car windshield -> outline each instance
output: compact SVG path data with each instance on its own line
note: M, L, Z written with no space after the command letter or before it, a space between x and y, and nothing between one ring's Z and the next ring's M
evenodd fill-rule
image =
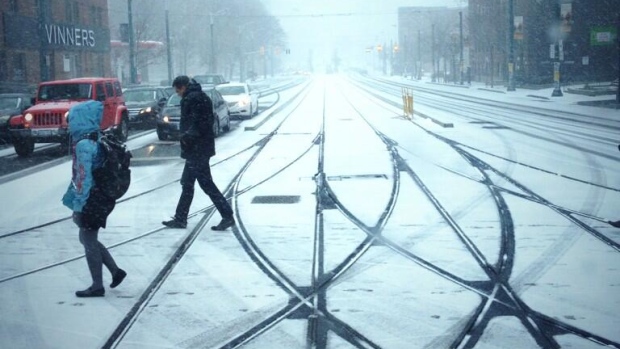
M156 99L156 90L146 90L142 89L140 90L127 90L123 93L125 98L125 102L130 103L150 102Z
M175 95L171 95L168 100L166 106L170 107L179 106L180 106L181 97L177 96L179 95L173 94Z
M92 99L92 84L86 83L67 83L65 84L53 84L41 86L38 93L38 101L63 100L69 100Z
M12 109L16 109L20 106L21 98L17 97L0 97L0 110Z
M222 87L217 87L217 90L223 95L238 95L246 93L245 88L242 86L220 86Z

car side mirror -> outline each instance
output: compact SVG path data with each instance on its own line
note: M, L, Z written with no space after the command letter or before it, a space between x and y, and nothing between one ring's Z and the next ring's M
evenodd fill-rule
M158 104L161 106L163 106L166 102L167 99L164 97L163 97L159 99Z
M30 99L31 105L35 105L36 103L36 99L37 98L33 97Z
M97 101L104 102L106 98L106 96L104 95L98 95L96 99Z

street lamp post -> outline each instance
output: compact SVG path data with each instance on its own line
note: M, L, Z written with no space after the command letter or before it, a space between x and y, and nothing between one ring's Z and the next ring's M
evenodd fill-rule
M171 44L169 26L169 17L168 0L166 0L165 3L165 18L166 36L167 58L168 81L168 85L172 83L172 73L173 75L172 69Z
M210 42L211 50L210 61L210 65L211 73L216 73L217 69L216 67L215 56L214 34L214 24L213 15L211 12L210 17Z
M436 78L435 59L435 24L432 24L432 45L431 49L432 53L432 82L436 82Z
M137 73L135 63L135 46L133 25L132 6L132 0L128 0L128 16L129 44L130 78L130 84L137 84Z
M463 59L463 22L462 11L459 12L460 30L460 59L459 63L460 77L460 84L463 85L464 83L464 74L463 70L464 66Z
M507 91L516 91L515 85L514 74L515 63L514 40L514 0L509 0L508 5L508 42L509 49L508 64L508 79L509 77Z

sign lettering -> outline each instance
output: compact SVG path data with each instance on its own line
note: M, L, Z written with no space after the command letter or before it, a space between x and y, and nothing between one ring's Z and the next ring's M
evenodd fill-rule
M46 36L48 44L56 45L73 46L95 47L95 35L94 31L75 27L63 26L51 24L45 24Z

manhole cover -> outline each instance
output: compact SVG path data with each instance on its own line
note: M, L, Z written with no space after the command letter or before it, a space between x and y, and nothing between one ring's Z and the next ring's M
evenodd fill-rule
M289 196L283 195L279 196L275 195L273 196L255 196L252 200L252 204L292 204L300 202L300 196L296 195L294 196Z

